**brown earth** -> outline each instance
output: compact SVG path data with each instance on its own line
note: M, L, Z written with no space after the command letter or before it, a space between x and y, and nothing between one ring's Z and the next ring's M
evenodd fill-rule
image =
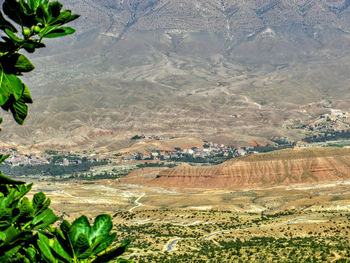
M228 161L220 165L207 167L194 167L186 164L170 169L166 169L141 173L138 179L136 174L132 174L125 180L130 180L133 184L138 182L152 186L171 188L206 188L237 189L262 188L300 184L320 184L328 182L334 182L350 180L350 149L344 148L312 148L308 149L291 149L262 154L255 154L250 156Z

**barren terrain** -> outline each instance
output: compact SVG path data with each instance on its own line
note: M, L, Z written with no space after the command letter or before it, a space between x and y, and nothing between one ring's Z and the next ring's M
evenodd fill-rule
M104 181L98 181L93 184L77 182L59 183L37 182L32 192L44 190L53 201L52 205L57 214L70 221L84 212L91 219L101 213L112 213L119 241L126 237L134 239L126 256L132 258L136 262L198 262L207 262L211 260L253 260L257 262L265 262L266 258L291 262L298 258L299 262L307 262L309 257L319 261L332 262L339 259L349 260L349 237L350 191L349 184L322 184L305 187L291 185L273 189L247 190L242 191L212 190L173 191L156 188Z

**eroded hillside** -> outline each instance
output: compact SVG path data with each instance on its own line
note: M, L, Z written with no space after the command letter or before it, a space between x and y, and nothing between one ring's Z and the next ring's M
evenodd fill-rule
M233 159L220 165L207 167L195 167L187 165L183 165L170 169L162 169L155 174L154 171L142 172L137 178L137 174L131 174L127 180L137 183L138 181L144 184L161 187L174 188L202 188L239 189L262 188L281 186L289 186L297 184L322 184L330 182L340 182L350 180L350 149L322 148L311 148L309 149L303 149L285 150L264 154L255 154L250 156L237 159Z

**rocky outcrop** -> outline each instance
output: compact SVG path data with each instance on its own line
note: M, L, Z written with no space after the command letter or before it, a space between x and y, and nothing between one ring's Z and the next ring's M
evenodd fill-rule
M312 148L308 149L284 150L265 154L257 154L242 158L229 161L217 166L207 167L192 167L188 165L184 165L171 169L163 170L153 179L148 183L155 186L183 188L213 188L236 189L259 188L297 184L312 184L339 181L350 180L350 149L322 148Z

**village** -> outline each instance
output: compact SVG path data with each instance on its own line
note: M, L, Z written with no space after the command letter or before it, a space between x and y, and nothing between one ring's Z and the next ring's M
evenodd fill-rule
M349 129L350 125L350 113L335 109L330 109L330 112L321 115L315 119L308 121L295 120L291 123L287 123L283 126L288 129L300 129L313 134L339 132Z
M107 157L103 159L97 157L96 153L81 152L77 152L63 151L61 152L50 150L40 153L23 153L19 151L15 148L4 148L0 150L0 154L9 156L4 162L4 164L15 166L32 166L52 164L62 166L78 165L87 162L91 163L101 161L108 161Z

